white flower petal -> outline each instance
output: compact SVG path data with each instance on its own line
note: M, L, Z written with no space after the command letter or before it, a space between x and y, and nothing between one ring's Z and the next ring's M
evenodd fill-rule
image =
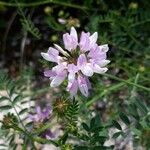
M90 63L88 63L82 67L81 70L82 73L87 76L92 76L93 74L93 69Z
M103 44L105 45L100 45L99 47L102 52L107 52L109 49L108 44Z
M55 44L54 45L60 53L61 53L65 56L68 57L71 56L59 46L60 45Z
M89 95L88 90L88 86L86 81L84 77L80 76L78 76L78 85L81 92L84 96L88 97L88 93Z
M85 54L81 54L78 58L77 63L78 68L82 68L82 66L84 66L87 62L87 60Z
M41 52L41 55L45 60L50 61L51 61L51 59L48 53L45 53Z
M71 27L70 35L74 37L75 41L78 42L77 32L76 31L74 27Z
M110 60L103 60L98 63L98 65L101 67L103 67L106 66L109 62L110 64Z
M96 31L95 33L91 35L89 39L90 39L90 48L95 45L96 42L98 37L98 33Z
M94 72L97 73L101 74L105 73L108 69L106 68L102 68L98 65L96 63L93 67Z
M63 76L56 75L58 76L54 77L50 84L51 87L56 87L60 85L64 80L66 76L65 75Z

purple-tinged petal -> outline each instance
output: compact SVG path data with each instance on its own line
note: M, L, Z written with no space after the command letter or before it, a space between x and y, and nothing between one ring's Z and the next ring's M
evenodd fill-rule
M91 64L90 63L86 63L81 69L81 71L84 75L88 76L92 76L93 74L93 69Z
M78 43L78 40L77 33L74 27L71 27L70 35L74 38L74 42ZM77 46L77 45L76 44L76 46Z
M55 44L54 45L58 51L64 55L64 56L69 57L70 55L59 46L60 45Z
M44 138L49 139L55 139L56 137L56 135L49 129L47 129L43 135Z
M46 106L42 111L42 114L43 120L46 119L48 119L52 112L52 108L50 106Z
M81 54L78 58L77 63L77 65L79 69L84 66L87 62L87 60L85 54Z
M92 48L95 44L97 40L98 36L98 33L96 32L89 37L90 41L90 48Z
M67 64L68 63L64 62L59 64L58 65L52 68L52 71L56 72L56 74L61 74L66 68L67 70Z
M87 83L88 89L91 89L92 87L90 82L88 78L89 77L85 77L85 79Z
M41 52L41 56L46 60L49 61L51 61L51 58L50 58L48 53L45 53Z
M76 65L72 64L68 64L68 72L74 72L74 73L78 72L78 67Z
M45 71L44 72L44 76L47 77L53 77L57 75L56 72L55 72L51 70L47 70Z
M75 78L73 82L68 81L70 82L68 82L67 91L71 92L70 93L71 97L73 97L77 94L78 88L78 83L76 79Z
M50 47L47 53L43 53L42 51L41 55L44 59L48 61L55 62L57 63L58 61L59 52L55 49L51 47Z
M70 82L74 81L75 77L75 75L78 71L78 67L77 66L73 64L69 64L68 66L68 70L69 74L68 75L68 79Z
M81 92L84 96L88 97L88 93L89 95L88 91L88 87L85 77L84 77L80 75L78 77L78 85Z
M110 63L110 60L102 60L98 62L98 64L100 67L104 67L105 66L109 63Z
M50 84L51 87L56 87L60 85L65 79L67 75L67 72L65 70L59 74L57 74L57 76L53 78L53 79Z
M36 113L40 116L40 115L42 112L42 111L40 106L36 106L35 109L36 109Z
M72 46L71 45L71 39L69 34L67 33L63 35L63 39L65 48L66 49L70 51L71 51Z
M101 68L99 65L95 64L94 63L93 68L94 72L97 73L102 74L104 73L109 69L105 68Z
M48 52L47 52L50 56L54 58L58 56L59 54L58 50L55 49L51 47L49 47Z
M90 48L90 43L89 34L84 32L81 33L81 34L79 46L80 46L80 50L84 52L88 51Z
M101 52L105 52L106 53L109 49L108 44L103 44L105 45L100 45L99 47L101 51Z

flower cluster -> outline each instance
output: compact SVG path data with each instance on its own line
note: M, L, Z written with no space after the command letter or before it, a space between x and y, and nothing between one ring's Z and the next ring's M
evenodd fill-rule
M95 73L104 74L108 69L105 67L110 61L106 59L106 53L109 49L107 44L105 45L101 45L99 46L96 42L98 37L98 33L96 32L93 34L82 32L79 41L78 38L77 33L74 27L71 27L71 29L70 34L66 33L63 35L64 49L59 46L60 45L54 44L55 48L51 47L48 49L47 53L42 52L41 54L44 59L51 62L55 62L57 64L50 70L46 70L43 74L51 80L50 87L55 87L59 86L68 76L68 82L67 91L69 91L72 97L76 95L78 90L79 89L83 95L87 97L89 94L89 90L91 87L88 77L90 77Z
M52 114L52 108L49 106L48 106L43 109L42 110L40 106L36 106L35 111L35 113L33 114L29 114L29 119L33 121L35 125L38 125L39 126L45 123L49 119ZM53 139L55 138L55 134L53 133L52 132L50 129L47 129L40 135L44 138L49 139Z

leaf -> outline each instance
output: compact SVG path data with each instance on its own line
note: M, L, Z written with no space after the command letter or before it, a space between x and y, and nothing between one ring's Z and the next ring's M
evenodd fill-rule
M139 114L138 113L137 108L135 104L131 104L128 106L128 110L131 115L137 120L141 119L140 118Z
M123 132L119 131L121 132L117 132L113 134L113 138L115 138L115 139L119 137L121 135L123 135Z
M60 141L61 139L61 144L65 144L68 137L68 133L66 133L61 137Z
M95 124L95 117L91 119L90 124L90 128L94 128Z
M140 101L141 100L136 100L135 103L138 109L145 115L148 113L147 107L145 106L144 102Z
M37 27L36 28L33 22L32 22L30 18L24 18L20 19L22 25L24 29L25 30L29 32L35 37L38 39L42 39L41 38L42 35Z
M130 129L133 131L135 135L141 136L142 132L139 130L135 128Z
M28 128L30 128L33 124L33 122L28 122L25 126Z
M9 94L10 98L14 93L15 89L15 86L12 86L10 89Z
M123 113L121 112L119 115L121 119L126 125L130 125L130 121L127 116Z
M100 125L100 119L99 115L97 115L91 119L90 124L90 128L93 129L99 127L100 127L101 123Z
M82 123L83 128L88 132L90 131L90 129L86 123Z
M112 120L112 125L118 129L118 130L122 130L122 128L118 122L114 120Z
M6 106L0 106L0 111L7 110L11 109L13 107L9 105L4 105Z
M21 100L21 95L17 95L14 99L12 103L14 105Z
M0 102L2 102L6 100L9 100L9 98L4 96L0 98Z
M28 111L28 108L24 108L26 109L22 109L19 113L19 115L21 115Z

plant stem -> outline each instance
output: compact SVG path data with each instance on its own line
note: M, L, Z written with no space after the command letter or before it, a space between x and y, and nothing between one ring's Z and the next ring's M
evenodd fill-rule
M52 4L56 4L68 7L76 8L77 9L86 10L90 9L90 8L83 6L78 5L64 2L60 1L55 1L57 0L53 1L55 0L47 0L43 1L36 2L26 3L21 3L23 2L19 3L19 1L16 5L16 3L12 3L1 1L0 0L0 5L8 6L13 7L19 7L17 6L24 7L32 7L36 6L43 5L51 3Z
M132 82L128 80L121 79L121 78L108 74L105 73L104 76L111 78L115 80L123 82L130 85L133 85L146 91L150 92L150 88L140 85L136 83Z
M114 91L125 85L125 83L122 83L122 82L118 84L110 87L106 89L98 95L94 97L94 98L87 102L86 103L85 105L88 107L95 102L100 98L106 94L111 93L109 92Z

